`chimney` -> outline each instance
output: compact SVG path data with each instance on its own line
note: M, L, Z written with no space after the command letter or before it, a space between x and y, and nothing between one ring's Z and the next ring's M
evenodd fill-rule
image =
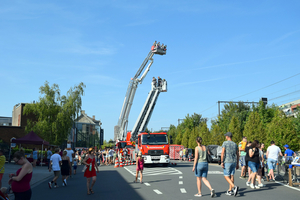
M85 114L85 111L83 110L81 110L81 114Z
M95 115L93 115L93 120L95 120Z

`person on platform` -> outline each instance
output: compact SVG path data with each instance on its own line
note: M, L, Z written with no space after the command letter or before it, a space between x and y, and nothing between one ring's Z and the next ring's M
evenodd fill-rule
M17 170L16 174L10 174L9 177L9 186L10 184L15 197L15 200L30 200L31 198L32 193L30 185L30 182L32 177L33 167L29 161L25 158L25 154L24 151L18 151L14 153L13 159L15 163L22 166L21 168Z
M89 195L94 193L93 188L94 185L96 181L96 169L99 174L99 170L96 164L96 158L95 160L94 150L93 148L89 148L88 152L88 156L83 160L83 164L85 164L87 168L86 169L84 175L87 179L87 194ZM90 185L91 180L92 178L92 182Z
M134 182L135 183L137 183L138 175L140 172L140 181L141 185L143 183L142 178L143 180L143 175L144 159L142 157L142 153L140 150L138 153L138 157L136 161L136 176Z

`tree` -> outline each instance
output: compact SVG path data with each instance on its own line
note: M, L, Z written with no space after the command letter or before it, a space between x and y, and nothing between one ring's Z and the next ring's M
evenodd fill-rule
M201 137L203 142L202 144L205 145L209 145L211 141L211 137L210 132L207 126L207 124L208 123L204 122L199 125L197 131L198 129L198 132L197 137Z
M187 128L184 134L183 134L181 146L182 144L184 147L188 147L189 143L188 145L190 134L190 130L188 129Z
M232 141L236 143L239 143L242 139L242 135L240 127L240 124L237 117L233 116L231 119L231 121L229 125L228 131L232 133L233 134Z
M243 136L247 137L247 140L250 141L257 140L261 143L265 143L266 139L266 135L265 130L263 125L263 121L260 116L260 115L257 111L253 111L250 115L246 122L245 127L243 134Z
M269 124L267 128L267 142L269 145L271 140L275 141L276 145L280 147L283 151L284 150L283 145L288 144L289 144L290 148L291 149L298 150L299 148L299 140L293 123L292 118L286 117L286 116L283 112L278 109L276 110L275 116Z
M176 139L176 127L174 125L170 125L169 132L168 130L168 135L170 143L171 144L172 144L177 141L175 141ZM173 143L170 142L172 141Z
M36 119L29 119L25 128L25 130L27 133L33 130L35 132L51 144L59 145L63 143L67 138L70 132L74 120L76 115L81 109L82 102L80 97L83 95L85 86L82 82L77 86L70 88L66 95L61 96L58 84L54 84L50 87L48 82L46 81L44 85L40 87L40 92L43 96L39 97L39 99L36 103L26 104L24 108L24 115L33 115Z
M224 133L222 132L221 131L221 130L218 124L217 123L213 123L215 124L212 124L211 131L210 130L211 136L211 142L210 144L220 145L220 147L223 143L225 139Z
M189 140L189 148L195 148L197 145L196 138L197 140L197 133L195 131L195 129L194 129L191 134Z
M175 143L179 145L183 144L182 143L182 134L180 133L178 133L176 137L176 141L175 139L176 142Z

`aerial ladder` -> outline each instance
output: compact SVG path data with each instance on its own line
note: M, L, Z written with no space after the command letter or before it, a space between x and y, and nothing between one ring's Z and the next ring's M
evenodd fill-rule
M156 82L152 82L152 86L145 103L142 109L134 126L131 132L131 135L130 140L132 141L136 141L138 134L145 131L149 122L155 106L159 95L162 92L167 92L167 82L164 78L163 80L159 78L157 85Z
M131 107L132 106L135 95L136 90L139 83L141 84L143 80L147 74L153 62L153 58L154 54L163 55L167 54L166 53L166 45L160 45L160 43L155 41L150 51L138 70L134 77L130 80L128 87L123 104L119 118L118 123L114 128L114 137L115 141L123 141L126 139L127 133L128 120Z

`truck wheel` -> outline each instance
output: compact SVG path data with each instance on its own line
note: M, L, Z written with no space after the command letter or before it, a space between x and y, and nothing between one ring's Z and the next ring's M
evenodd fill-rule
M164 163L163 166L164 167L168 167L169 164L168 163Z

